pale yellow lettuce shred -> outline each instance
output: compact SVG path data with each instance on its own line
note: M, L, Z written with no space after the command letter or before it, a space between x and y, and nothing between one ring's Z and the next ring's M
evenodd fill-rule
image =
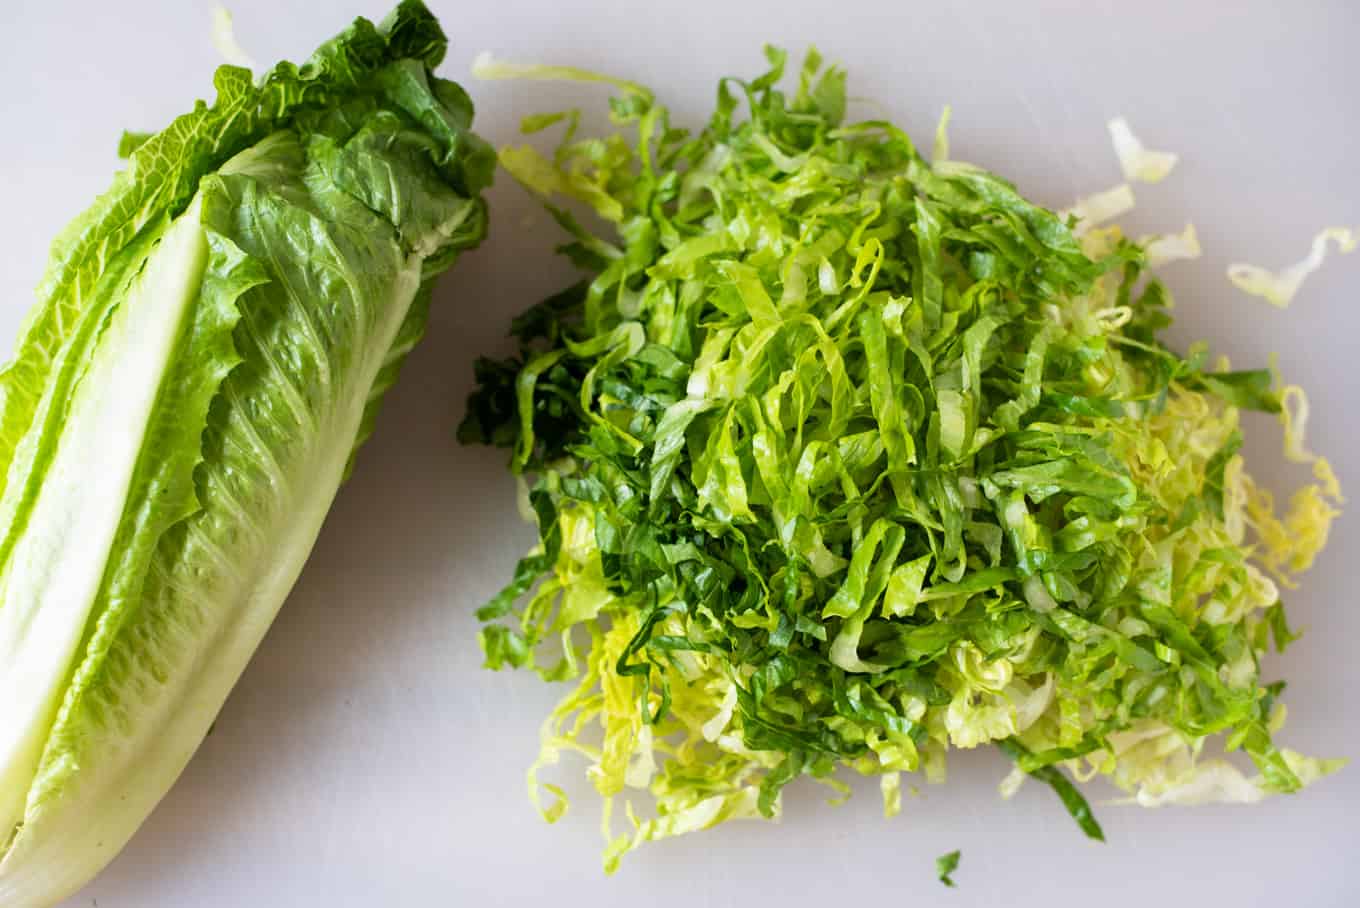
M1136 202L1132 188L1126 181L1104 191L1080 198L1069 208L1059 213L1060 218L1074 217L1078 221L1073 232L1080 236L1088 230L1126 214L1134 209Z
M231 65L253 70L259 69L258 64L251 55L244 50L236 38L232 14L225 7L218 5L212 8L211 13L212 21L210 35L215 49L224 62Z
M526 64L497 59L491 51L483 51L475 57L471 66L471 73L477 79L487 81L517 80L540 81L561 81L606 84L611 85L626 92L650 97L650 92L638 83L612 77L576 67L538 64Z
M1140 237L1139 244L1145 250L1149 267L1156 269L1176 261L1199 259L1202 253L1197 233L1193 224L1187 224L1182 232Z
M1084 781L1098 774L1106 775L1130 796L1113 802L1149 807L1214 803L1254 803L1273 795L1262 775L1248 775L1235 765L1222 758L1201 759L1203 740L1190 738L1162 723L1146 720L1125 731L1107 736L1112 750L1101 750L1067 764L1074 776ZM1341 768L1346 761L1309 758L1287 748L1281 751L1285 762L1305 786Z
M950 105L945 105L941 113L934 136L932 159L932 164L937 165L949 160L950 148L948 133L948 128L952 113Z
M1108 122L1107 127L1124 176L1126 180L1150 183L1159 182L1167 176L1177 163L1178 157L1175 153L1148 150L1136 136L1125 118L1118 117Z
M901 813L901 773L894 771L884 772L880 777L880 789L883 800L884 818L893 818Z
M1303 260L1278 272L1273 272L1259 266L1239 263L1230 265L1227 273L1230 281L1245 293L1262 298L1272 305L1283 309L1290 304L1307 277L1321 267L1326 257L1329 243L1334 243L1340 253L1352 253L1360 242L1356 230L1340 226L1324 228L1313 239L1309 254Z
M1312 465L1313 482L1303 485L1293 493L1283 515L1278 512L1271 492L1259 486L1243 473L1241 479L1245 522L1254 530L1258 543L1257 559L1284 585L1291 588L1297 586L1296 575L1308 569L1327 543L1332 523L1340 513L1339 506L1345 503L1340 484L1329 462L1311 451L1306 445L1305 432L1309 416L1308 399L1300 387L1291 384L1281 391L1281 420L1284 427L1284 451L1286 458L1294 462Z

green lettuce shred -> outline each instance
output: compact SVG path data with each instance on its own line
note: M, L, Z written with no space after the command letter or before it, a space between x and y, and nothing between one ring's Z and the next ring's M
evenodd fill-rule
M1234 371L1199 344L1180 354L1162 342L1172 298L1150 269L1150 243L1035 205L999 176L948 158L944 115L932 163L891 122L847 122L845 73L811 53L786 92L784 52L768 48L768 69L753 80L723 79L711 119L698 133L679 128L646 88L562 68L483 66L489 76L595 79L616 86L610 135L578 138L575 112L529 118L526 132L563 122L568 134L549 156L529 146L502 149L500 163L544 201L569 238L562 248L586 279L516 318L517 357L481 361L460 438L512 449L511 470L525 478L541 541L516 569L513 581L478 613L488 666L529 668L572 687L544 726L542 754L530 772L530 794L551 822L567 808L562 791L539 778L567 752L581 755L605 804L606 870L639 844L739 818L778 816L782 787L805 775L842 790L844 772L881 776L886 813L898 813L902 772L943 782L950 749L998 746L1016 763L1006 794L1031 775L1051 786L1087 836L1104 837L1077 783L1102 774L1143 804L1252 799L1297 790L1338 767L1277 746L1282 684L1263 681L1261 658L1293 639L1279 594L1317 557L1342 498L1332 469L1303 446L1306 399L1267 370ZM1243 470L1239 410L1279 414L1288 450L1316 473L1283 514ZM1212 741L1251 758L1257 777L1200 754ZM1132 202L1127 188L1097 207L1099 218Z
M956 871L960 861L961 853L958 849L940 856L936 861L937 875L940 882L947 887L955 889L956 885L952 878L952 874Z

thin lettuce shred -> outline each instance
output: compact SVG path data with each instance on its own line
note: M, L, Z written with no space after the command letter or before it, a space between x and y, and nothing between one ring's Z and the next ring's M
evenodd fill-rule
M1121 183L1107 190L1078 199L1072 206L1061 214L1062 220L1075 219L1073 231L1078 236L1099 225L1118 218L1133 210L1137 201L1129 183Z
M950 153L950 145L948 135L948 128L952 113L951 107L947 105L943 109L937 124L933 145L932 160L933 164L938 165L948 160Z
M1196 229L1193 224L1189 224L1179 233L1146 236L1139 239L1138 243L1144 250L1148 267L1156 269L1175 261L1198 259L1202 253Z
M211 41L224 63L250 70L257 70L259 66L251 55L242 48L235 35L233 16L224 6L218 5L211 9Z
M569 238L562 249L586 277L513 321L519 355L481 362L460 439L508 447L541 537L504 589L478 612L488 667L530 668L571 688L547 721L529 792L550 822L567 809L563 791L543 776L566 753L580 754L605 805L606 870L639 844L741 818L778 816L783 786L806 775L844 793L844 774L878 775L887 815L899 813L903 772L942 783L950 749L997 746L1015 763L1003 794L1033 776L1051 787L1088 837L1104 836L1078 784L1102 775L1140 804L1246 801L1300 789L1339 767L1277 746L1283 683L1264 680L1262 657L1294 640L1280 596L1316 558L1342 500L1334 472L1305 446L1306 399L1267 370L1234 371L1199 344L1180 354L1161 341L1172 299L1150 266L1198 252L1195 232L1134 242L1106 222L1133 204L1128 185L1059 216L1027 200L1001 177L948 159L946 111L928 163L903 131L885 121L846 123L845 73L811 52L786 93L784 52L767 48L768 69L753 80L722 80L711 120L696 133L678 127L644 87L560 68L479 64L482 75L603 80L620 90L609 107L617 133L578 139L575 112L528 118L526 133L563 123L568 134L550 156L528 145L502 149L500 163L544 201ZM1239 411L1278 413L1288 453L1315 470L1283 514L1243 469ZM1171 157L1126 161L1132 180L1164 175ZM1255 776L1204 752L1214 744L1251 758ZM562 203L571 200L607 225L599 232Z
M1233 264L1228 267L1228 279L1243 292L1258 297L1279 308L1288 307L1308 276L1319 269L1325 260L1329 242L1334 243L1341 254L1352 253L1360 242L1359 231L1343 227L1329 227L1320 231L1313 239L1308 256L1299 262L1278 272L1273 272L1258 266L1247 264Z
M961 851L955 850L936 858L937 876L940 882L947 887L955 889L956 885L951 875L957 870L961 856Z
M1178 156L1174 153L1148 150L1136 136L1125 118L1117 117L1108 122L1107 127L1125 179L1131 182L1157 183L1164 179L1177 164Z

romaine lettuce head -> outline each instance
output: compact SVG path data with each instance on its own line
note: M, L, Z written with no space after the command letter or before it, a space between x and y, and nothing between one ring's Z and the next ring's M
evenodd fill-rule
M247 70L224 65L214 78L218 96L154 135L125 136L126 171L57 239L36 306L0 382L0 903L16 908L51 904L86 881L116 854L184 768L298 575L357 446L372 429L376 407L426 323L432 280L485 234L486 209L478 194L488 183L495 156L470 130L472 107L461 87L432 75L447 43L434 18L417 0L406 0L380 26L361 19L299 66L283 62L254 81Z

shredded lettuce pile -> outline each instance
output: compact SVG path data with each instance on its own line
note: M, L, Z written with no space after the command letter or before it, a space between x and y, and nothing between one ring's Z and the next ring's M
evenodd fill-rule
M845 73L809 53L791 93L781 90L786 55L769 48L769 68L752 81L722 80L710 122L696 134L676 127L646 88L573 70L479 63L483 75L610 81L615 134L580 139L574 111L529 118L526 133L561 124L567 135L550 157L527 146L502 149L501 164L544 201L569 238L562 250L588 277L514 320L519 355L480 363L461 439L509 447L541 537L504 590L478 612L488 666L528 668L572 688L544 725L542 753L530 773L530 794L550 821L566 810L562 791L537 776L565 754L581 754L605 804L606 870L637 845L737 818L778 815L782 787L804 775L844 790L844 772L879 776L887 813L899 811L903 773L943 782L950 749L997 746L1015 761L1005 794L1030 775L1052 786L1088 836L1102 832L1074 781L1105 775L1140 804L1246 801L1297 790L1339 766L1277 746L1283 683L1263 680L1261 657L1293 640L1280 596L1321 550L1342 498L1334 473L1303 444L1306 400L1267 370L1232 371L1197 345L1181 355L1160 341L1172 300L1148 264L1198 253L1193 228L1163 248L1033 204L1002 178L944 155L927 162L904 132L887 121L846 122ZM1289 453L1316 473L1282 512L1242 469L1240 410L1280 414ZM1214 741L1250 757L1256 774L1202 753ZM1138 178L1161 178L1174 157L1130 162ZM1116 137L1134 159L1142 154L1125 123Z

